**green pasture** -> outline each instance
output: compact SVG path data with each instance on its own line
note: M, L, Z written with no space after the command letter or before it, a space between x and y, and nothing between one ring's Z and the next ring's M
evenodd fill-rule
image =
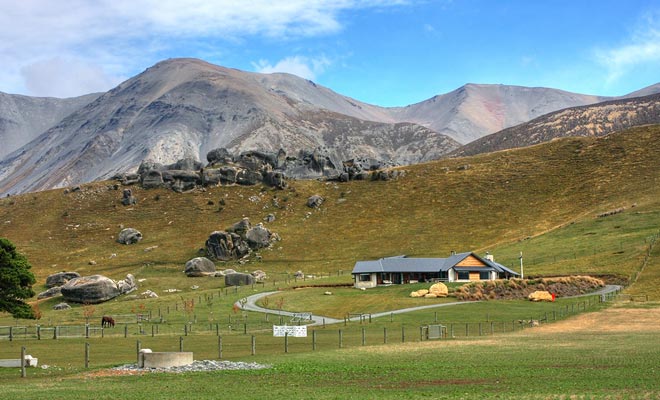
M368 335L366 346L361 341L362 325L318 329L316 350L311 351L310 338L289 338L289 352L285 353L283 339L258 335L256 355L250 353L251 335L222 335L224 358L269 364L272 368L256 371L223 371L176 374L149 374L137 376L93 376L109 367L135 361L136 337L2 342L1 358L20 353L20 346L27 346L29 354L40 355L40 363L50 364L48 369L28 369L26 378L20 378L20 369L0 369L0 380L5 398L38 398L67 399L90 398L109 399L118 396L139 399L189 397L192 387L196 398L256 398L266 396L273 399L305 397L315 399L364 398L396 399L401 398L502 398L529 399L564 398L656 398L659 394L657 361L660 356L660 343L655 332L620 332L592 331L568 335L561 332L536 334L533 328L504 333L420 342L413 333L403 341L393 332L384 345L382 335ZM196 359L218 359L218 337L198 334L183 338L184 351L194 351ZM142 346L163 351L179 351L180 339L174 336L140 338ZM85 342L90 345L90 369L85 369L83 365ZM345 329L343 347L339 348L337 341L338 329Z

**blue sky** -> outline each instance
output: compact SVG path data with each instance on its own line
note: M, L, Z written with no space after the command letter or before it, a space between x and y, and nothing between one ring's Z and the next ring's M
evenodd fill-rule
M256 72L288 72L310 79L337 92L370 103L385 106L397 106L415 103L470 83L479 83L550 87L581 93L618 96L660 82L660 1L612 0L583 1L427 0L283 0L95 0L0 0L0 91L37 96L68 97L111 88L161 60L176 57L197 57L218 65Z

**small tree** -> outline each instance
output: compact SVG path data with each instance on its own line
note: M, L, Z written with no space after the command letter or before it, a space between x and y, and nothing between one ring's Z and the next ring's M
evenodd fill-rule
M33 310L30 305L23 301L35 295L32 286L36 281L34 275L30 272L31 266L23 255L17 253L14 245L8 240L4 238L0 238L0 311L9 312L14 318L34 319L35 317Z

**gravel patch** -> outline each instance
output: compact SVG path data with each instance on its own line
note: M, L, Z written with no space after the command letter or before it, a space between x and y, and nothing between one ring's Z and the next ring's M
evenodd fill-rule
M271 368L270 365L256 363L223 361L203 360L199 361L195 361L191 364L185 366L181 366L166 368L140 368L135 364L127 364L113 368L113 370L120 371L156 372L182 373L187 372L213 371L224 370L257 370Z

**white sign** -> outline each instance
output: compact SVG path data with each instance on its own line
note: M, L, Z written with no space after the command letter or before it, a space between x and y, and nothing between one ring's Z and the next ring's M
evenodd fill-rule
M286 335L289 337L307 337L307 326L279 326L273 325L273 337L283 337Z

